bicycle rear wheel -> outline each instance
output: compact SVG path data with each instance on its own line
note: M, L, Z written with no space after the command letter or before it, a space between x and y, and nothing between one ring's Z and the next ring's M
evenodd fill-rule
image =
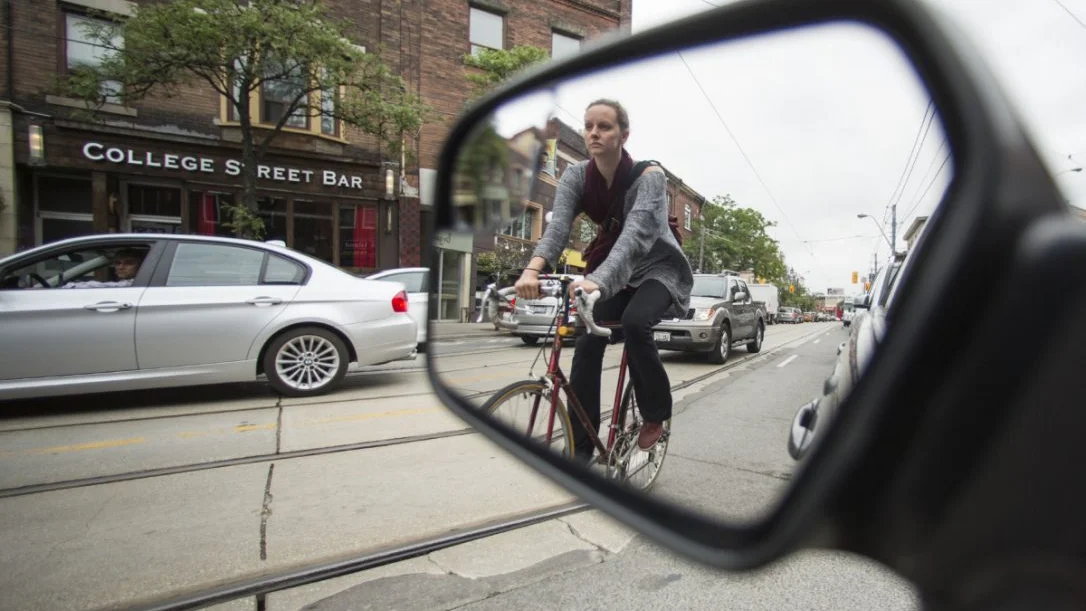
M663 423L664 431L659 441L647 451L641 450L636 444L643 420L637 402L632 383L628 383L621 402L618 431L613 451L613 466L617 469L616 478L633 488L642 491L648 491L656 480L666 456L670 434L670 418Z
M496 392L481 408L484 413L526 435L530 434L533 441L546 446L560 455L573 458L574 445L568 412L558 396L554 405L554 419L549 444L547 438L551 409L550 389L540 382L526 380L513 383Z

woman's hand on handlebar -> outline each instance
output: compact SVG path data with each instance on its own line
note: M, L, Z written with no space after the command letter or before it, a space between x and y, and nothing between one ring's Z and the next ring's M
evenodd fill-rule
M517 296L523 299L537 299L540 297L539 286L540 288L539 273L531 269L525 269L515 284L515 288Z
M570 284L569 293L570 297L575 296L576 289L580 288L584 289L585 293L589 294L600 289L599 287L595 282L585 279L581 280L575 281Z

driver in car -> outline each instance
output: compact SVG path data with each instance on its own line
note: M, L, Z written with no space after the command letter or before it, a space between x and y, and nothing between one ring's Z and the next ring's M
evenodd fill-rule
M65 289L74 288L114 288L131 286L138 272L143 259L144 253L134 249L123 249L114 254L111 264L117 280L113 281L95 281L69 282L60 287Z

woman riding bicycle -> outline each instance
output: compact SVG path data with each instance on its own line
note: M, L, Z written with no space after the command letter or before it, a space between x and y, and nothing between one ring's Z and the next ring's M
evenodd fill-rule
M596 321L621 321L635 395L644 423L638 436L638 447L648 451L663 435L663 423L671 417L672 407L670 384L653 338L652 327L664 318L685 315L693 282L691 267L669 225L665 173L657 166L650 166L638 177L631 176L635 163L624 148L630 126L627 111L616 101L603 99L589 104L584 115L584 140L592 159L569 165L561 177L555 197L552 220L515 286L518 297L532 299L539 297L539 274L549 262L554 263L565 247L574 219L583 212L600 227L596 237L586 250L586 277L570 285L571 294L579 287L590 293L599 289L601 296L593 311ZM597 429L600 421L600 391L603 355L609 339L586 333L577 339L570 380L572 389ZM572 421L576 459L590 462L594 448L579 421Z

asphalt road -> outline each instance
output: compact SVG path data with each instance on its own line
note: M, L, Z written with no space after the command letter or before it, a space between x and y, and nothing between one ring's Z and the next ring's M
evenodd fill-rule
M572 501L571 495L536 476L460 422L434 400L420 361L374 368L352 375L343 388L328 396L304 400L275 397L263 383L17 402L0 407L0 609L84 609L123 605L219 582L357 554ZM696 355L663 354L677 401L671 449L654 493L719 517L744 518L769 510L785 486L792 467L785 451L787 424L796 407L811 397L831 367L833 351L844 334L834 323L770 327L762 356L737 348L725 369L707 380L705 374L719 369ZM505 335L477 334L433 341L433 354L443 382L478 399L527 374L540 351ZM473 554L443 558L442 575L465 574L475 587L482 576L562 574L571 550L598 560L602 552L582 539L616 529L603 518L583 525L571 542L540 525L522 531L513 550L488 553L492 566L472 573ZM614 384L619 350L608 353L604 384ZM289 609L298 592L283 592L267 599ZM639 550L670 557L658 548L637 544L628 550ZM507 587L541 582L526 578L504 581ZM441 594L420 608L444 608ZM423 573L430 574L439 561L431 558ZM311 603L322 590L315 588L304 599ZM611 547L609 560L628 553ZM567 368L572 349L562 355Z

